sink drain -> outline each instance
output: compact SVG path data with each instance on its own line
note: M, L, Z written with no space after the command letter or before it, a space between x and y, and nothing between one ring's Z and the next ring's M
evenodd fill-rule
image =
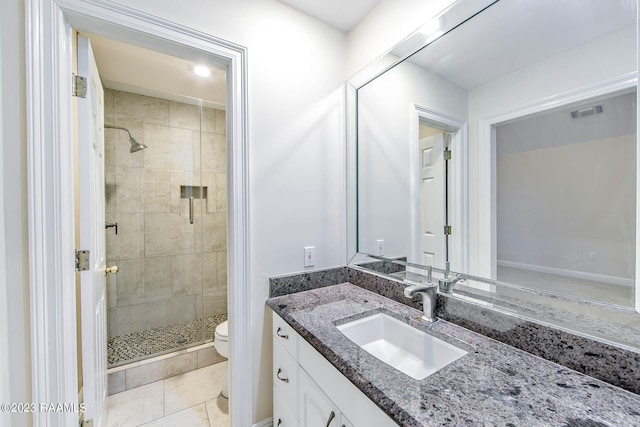
M185 338L181 338L176 340L176 344L181 345L186 343L187 341L187 339Z

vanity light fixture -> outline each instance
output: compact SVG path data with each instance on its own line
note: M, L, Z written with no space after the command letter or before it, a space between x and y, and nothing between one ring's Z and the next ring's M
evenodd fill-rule
M195 65L193 69L194 73L199 76L204 77L208 77L212 74L211 73L210 69L206 66L202 65Z

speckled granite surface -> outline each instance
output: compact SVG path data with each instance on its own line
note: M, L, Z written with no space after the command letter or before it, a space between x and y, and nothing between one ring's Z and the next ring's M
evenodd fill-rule
M272 298L267 301L268 305L286 321L344 375L388 414L401 425L410 426L490 425L505 426L627 426L640 425L640 397L624 390L509 346L445 321L439 321L432 325L421 324L412 319L420 317L420 311L349 283L345 283ZM362 350L338 331L335 325L367 313L381 310L447 341L455 343L467 350L468 354L424 380L418 381L390 367Z
M497 303L485 306L438 294L436 313L438 317L520 349L622 388L640 394L640 353L563 330L553 326L519 317L496 310ZM385 297L420 308L417 296L411 301L405 298L403 294L404 284L360 270L348 268L348 281ZM558 319L568 323L581 324L586 328L595 321L591 318L570 312L554 311L543 305L530 302L516 301L503 296L493 298L505 304L501 308L508 308L510 304L518 304L514 310L532 319L563 315L568 319ZM609 328L622 328L622 326L608 325Z
M325 286L346 282L347 280L347 271L348 267L338 267L334 268L297 273L269 278L270 292L270 296L278 296L314 289Z

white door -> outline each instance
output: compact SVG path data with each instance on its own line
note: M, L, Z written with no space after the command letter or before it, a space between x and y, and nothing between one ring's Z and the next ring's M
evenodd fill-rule
M89 270L80 273L81 301L83 394L86 407L85 420L93 419L93 427L106 426L107 367L106 348L107 341L106 330L106 279L104 274L106 266L105 243L104 132L103 126L104 114L103 89L88 38L78 36L78 75L87 77L87 92L85 98L78 98L78 164L80 248L84 250L90 250Z
M420 263L440 268L445 268L445 237L444 233L445 219L445 202L444 198L446 186L444 160L444 134L437 134L420 140L419 147L420 151L419 182L420 196Z

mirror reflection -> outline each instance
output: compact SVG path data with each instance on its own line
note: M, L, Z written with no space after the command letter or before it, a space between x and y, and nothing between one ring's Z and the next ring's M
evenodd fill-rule
M583 0L520 2L513 0L500 0L463 24L449 23L449 27L426 36L427 46L357 90L357 252L399 261L395 265L375 263L370 266L404 278L423 271L419 266L433 266L443 276L459 272L479 280L460 281L457 290L492 300L513 298L515 289L522 293L517 298L552 305L547 296L558 294L621 307L634 308L636 273L637 44L636 1ZM400 57L405 53L402 44L391 51ZM446 14L435 23L446 23ZM498 281L514 286L495 286Z

